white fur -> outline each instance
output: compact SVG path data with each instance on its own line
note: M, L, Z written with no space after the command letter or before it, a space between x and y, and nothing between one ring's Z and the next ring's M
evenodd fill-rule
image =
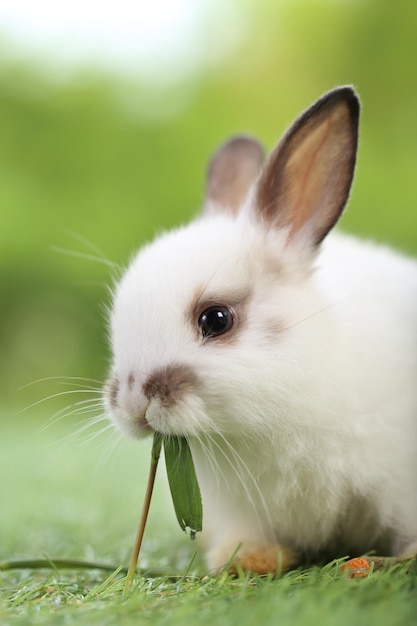
M109 405L115 423L128 435L143 436L140 415L155 431L188 436L203 497L205 546L210 567L220 567L241 543L243 550L276 544L313 556L323 550L336 554L359 553L375 548L398 554L417 540L417 262L389 249L332 231L320 246L311 245L308 222L295 237L291 231L266 224L253 209L255 195L249 194L245 207L237 216L213 208L189 225L159 237L137 254L115 291L111 322L114 376L119 380L117 407ZM236 331L229 339L204 341L190 313L195 296L227 305L230 299L241 299ZM171 364L185 364L197 374L200 383L171 408L162 405L159 398L146 399L142 386L152 373ZM126 383L133 372L135 384Z
M282 233L268 235L254 223L213 216L162 237L139 254L117 288L112 316L114 369L121 378L134 370L143 381L153 370L173 361L191 365L204 383L198 397L192 395L172 414L157 405L148 421L163 432L189 435L204 503L204 523L210 566L222 565L240 542L269 543L275 541L304 550L320 550L340 532L349 549L366 550L386 530L393 532L401 548L417 536L416 446L417 410L417 263L389 250L336 233L327 238L312 274L300 264L295 251L284 250ZM247 323L235 345L201 344L183 318L187 307L200 287L211 296L237 289L251 289ZM267 332L272 320L282 320L283 332ZM134 419L135 412L126 410L119 425Z

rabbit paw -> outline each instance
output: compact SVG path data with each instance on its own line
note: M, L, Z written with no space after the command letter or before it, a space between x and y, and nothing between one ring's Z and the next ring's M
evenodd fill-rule
M291 550L278 545L271 545L257 548L244 550L234 559L228 568L229 573L236 574L241 570L254 573L261 575L272 574L278 574L296 564L297 560L295 553Z

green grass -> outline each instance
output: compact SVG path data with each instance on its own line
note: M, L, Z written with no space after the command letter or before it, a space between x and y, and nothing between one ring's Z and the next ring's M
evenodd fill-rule
M302 625L311 624L331 625L336 624L370 624L387 625L415 623L417 591L415 575L405 573L404 567L382 572L375 572L367 579L349 580L340 574L337 563L327 567L289 573L277 580L240 578L235 581L223 574L217 577L168 579L164 578L139 578L129 597L123 598L123 578L102 579L96 576L79 574L26 575L21 578L13 575L4 594L9 603L9 608L0 610L2 623L9 619L11 624L52 624L116 624L120 619L125 624L137 624L144 620L157 624L197 623L203 625L227 623L252 626L257 623Z
M14 570L2 572L0 580L0 624L89 624L158 624L197 623L202 626L217 624L279 624L295 626L312 624L346 626L367 624L388 625L416 623L417 589L417 571L407 573L405 564L373 573L366 579L350 580L340 572L340 563L336 562L321 568L300 569L286 574L276 580L241 577L234 580L226 575L208 576L200 554L193 560L196 545L181 533L176 522L163 472L159 472L140 564L155 574L137 578L128 597L123 597L124 577L122 573L111 574L97 570ZM1 461L2 465L0 533L2 546L0 559L47 558L79 558L109 563L115 567L127 564L132 546L145 485L151 442L121 442L109 453L116 435L101 436L81 445L77 437L70 434L76 428L73 422L62 423L42 431L38 420L2 415Z

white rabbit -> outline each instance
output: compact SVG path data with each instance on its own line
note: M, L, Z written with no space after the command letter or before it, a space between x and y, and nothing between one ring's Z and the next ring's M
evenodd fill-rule
M359 102L351 87L341 87L326 94L294 122L263 166L263 149L252 138L236 137L221 147L210 162L203 214L187 226L162 235L139 252L115 290L111 321L113 368L106 390L106 403L116 425L126 434L137 438L156 431L188 437L202 494L204 517L202 538L209 568L220 568L234 555L233 567L264 573L316 558L356 555L372 550L391 555L414 554L417 547L417 262L384 247L335 232L328 234L342 213L351 185L356 157Z

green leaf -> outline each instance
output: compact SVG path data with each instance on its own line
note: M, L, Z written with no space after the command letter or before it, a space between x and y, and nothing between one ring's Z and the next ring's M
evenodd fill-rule
M172 436L164 438L164 449L167 474L172 498L175 511L180 527L185 531L189 529L191 538L194 539L197 532L202 530L202 503L200 490L195 472L193 460L187 439L183 437Z

